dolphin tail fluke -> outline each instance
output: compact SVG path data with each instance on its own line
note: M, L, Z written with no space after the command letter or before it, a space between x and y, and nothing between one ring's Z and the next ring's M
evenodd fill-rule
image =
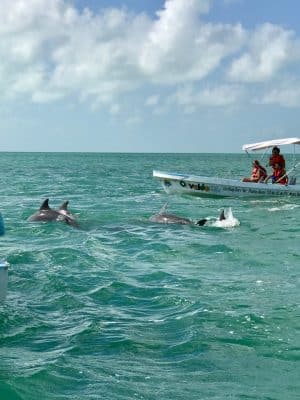
M40 210L49 210L50 208L48 202L49 204L49 200L47 197L47 200L46 198L40 207Z
M222 210L219 217L219 220L222 221L226 219L224 210Z
M202 219L198 221L197 220L196 225L202 226L206 224L207 220L208 219Z

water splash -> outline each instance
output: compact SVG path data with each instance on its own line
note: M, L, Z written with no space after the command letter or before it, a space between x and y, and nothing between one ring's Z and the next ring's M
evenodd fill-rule
M212 221L208 224L211 226L222 228L232 228L240 225L240 221L236 218L233 215L231 208L229 208L224 210L225 219L223 220L217 220L212 222Z

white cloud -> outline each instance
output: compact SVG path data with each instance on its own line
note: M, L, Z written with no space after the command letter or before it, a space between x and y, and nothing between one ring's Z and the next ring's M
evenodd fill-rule
M120 113L120 105L118 104L112 104L110 108L110 112L112 115L116 115Z
M154 22L146 38L140 57L140 65L142 69L152 81L159 83L171 83L171 84L202 79L218 67L222 59L239 49L244 40L244 31L240 25L233 26L227 25L203 23L199 17L201 13L208 12L209 8L209 2L202 0L170 0L166 1L164 10L158 13L158 20Z
M209 11L210 0L166 0L164 8L157 12L157 18L152 20L144 14L134 15L122 9L108 9L96 15L86 9L81 13L65 0L2 0L0 8L0 80L2 96L6 94L17 96L25 93L35 101L50 101L62 96L77 96L82 99L93 97L99 102L111 102L113 98L148 83L154 82L174 84L201 79L214 70L220 63L222 59L236 50L243 40L244 32L240 26L230 26L207 24L201 22L200 15Z
M0 6L0 83L2 95L16 96L25 93L37 102L53 101L59 97L76 96L81 99L96 98L98 102L110 102L113 97L129 90L133 90L139 83L139 77L140 73L137 68L136 53L143 31L151 21L144 15L136 16L128 14L124 11L115 9L106 10L102 14L94 15L90 10L84 10L81 14L64 0L15 0L14 2L3 0Z
M271 78L290 61L295 45L294 34L278 26L266 24L258 28L254 33L248 32L239 24L207 23L205 17L210 10L211 0L166 0L164 6L153 19L144 14L129 13L126 9L111 8L95 13L87 9L81 12L72 5L71 0L1 0L0 11L0 97L10 99L23 96L32 101L43 103L66 98L89 102L95 108L105 105L111 114L118 114L123 94L143 88L152 88L157 94L147 99L141 104L162 110L163 101L159 86L169 84L172 91L179 86L201 82L208 87L200 93L190 89L178 90L174 101L190 110L204 105L224 106L238 101L241 91L240 87L225 85L223 78L224 63L238 56L232 63L229 73L230 80L245 82L263 82ZM208 84L214 72L215 84ZM246 48L247 52L238 57L240 51Z
M256 99L255 102L259 104L270 104L279 105L283 107L292 108L296 108L300 107L300 86L298 81L293 84L288 84L285 86L280 86L277 88L271 90L264 95L263 95L261 99Z
M288 31L278 26L267 23L257 29L249 38L249 50L240 57L233 61L228 74L231 80L245 82L262 82L270 79L284 66L290 62L293 56L294 39L294 35L292 31Z
M132 115L132 116L127 118L126 123L128 125L134 126L135 125L140 125L138 124L142 123L142 119L141 116L137 115Z
M153 96L149 96L146 100L145 105L148 106L155 106L159 103L160 97L159 95L151 95Z
M171 101L182 107L185 112L190 113L194 112L198 109L202 107L222 107L231 105L235 103L242 98L243 92L239 86L235 85L222 85L215 87L208 87L204 89L198 90L194 87L188 86L178 89L175 94L171 97Z
M47 91L45 90L35 90L35 91L32 95L32 102L35 103L46 103L55 101L60 99L64 97L62 92L56 92L52 90Z

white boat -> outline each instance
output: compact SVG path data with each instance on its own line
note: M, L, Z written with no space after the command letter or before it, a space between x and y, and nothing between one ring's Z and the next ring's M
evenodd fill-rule
M7 290L8 278L8 263L4 261L0 261L0 303L5 299Z
M263 183L243 182L241 178L233 179L228 179L220 177L212 177L175 173L165 172L154 170L152 176L160 181L165 191L169 194L189 194L204 197L236 197L287 196L300 197L300 186L295 175L296 168L300 165L300 162L296 162L296 158L295 145L300 145L300 138L286 138L284 139L271 140L252 144L245 144L242 149L248 153L262 150L266 151L275 146L294 145L294 158L293 167L285 174L289 177L287 185L268 183Z

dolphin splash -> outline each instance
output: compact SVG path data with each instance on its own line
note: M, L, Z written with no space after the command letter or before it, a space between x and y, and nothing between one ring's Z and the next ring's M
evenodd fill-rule
M209 222L209 225L214 227L223 228L232 228L240 225L240 221L236 218L234 216L232 212L231 208L229 208L222 211L220 216L218 220L212 221ZM222 219L221 216L223 216L224 217Z
M62 204L58 210L50 208L49 203L49 199L43 200L43 202L38 211L36 212L28 218L28 222L45 222L60 221L64 222L69 225L76 227L78 227L78 223L76 221L74 216L69 212L67 208L69 202L67 201Z

